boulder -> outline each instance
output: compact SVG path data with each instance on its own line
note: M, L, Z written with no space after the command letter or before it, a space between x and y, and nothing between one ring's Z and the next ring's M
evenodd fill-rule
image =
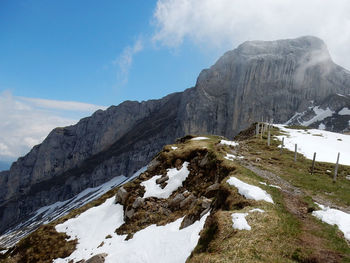
M103 253L95 255L89 259L84 262L86 263L103 263L105 262L105 258L107 255L106 253Z
M162 177L157 179L156 182L157 184L161 184L165 182L169 179L169 176L165 175L167 176L162 176Z
M199 163L199 166L202 168L206 166L209 160L208 157L208 152L204 157Z
M220 184L219 183L215 183L215 184L210 185L206 190L204 195L207 197L214 197L217 192L220 188Z
M179 205L185 198L185 197L182 193L178 193L170 202L169 206L173 208L174 207L180 206Z
M132 205L133 208L136 209L144 204L144 199L140 197L137 197Z
M131 219L135 213L135 211L132 207L131 209L125 211L125 218L127 219Z
M192 203L196 201L196 197L192 194L190 195L182 201L180 203L180 208L182 208L192 204Z
M202 208L206 209L209 208L210 208L212 201L213 200L204 197L202 200L201 204Z
M115 198L115 202L116 204L120 203L120 204L124 205L128 196L128 192L123 188L125 187L120 187L117 192Z

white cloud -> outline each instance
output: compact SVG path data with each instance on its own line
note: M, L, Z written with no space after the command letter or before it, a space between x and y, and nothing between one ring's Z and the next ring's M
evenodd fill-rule
M6 161L13 160L25 154L35 145L41 143L51 130L56 127L60 127L70 125L76 123L81 118L86 116L99 109L105 109L105 107L77 102L65 101L47 100L34 98L16 97L6 90L5 92L0 93L0 160Z
M139 38L132 46L128 46L125 48L117 59L113 61L113 64L117 66L118 68L117 77L118 81L121 85L125 85L127 83L130 69L132 65L133 59L134 56L139 52L143 50L143 42Z
M187 40L202 47L224 50L230 49L247 40L270 40L288 38L293 38L305 35L314 35L323 39L327 44L334 60L345 67L350 68L350 1L346 0L230 0L158 0L154 15L154 21L156 30L152 39L157 43L171 47L177 47Z

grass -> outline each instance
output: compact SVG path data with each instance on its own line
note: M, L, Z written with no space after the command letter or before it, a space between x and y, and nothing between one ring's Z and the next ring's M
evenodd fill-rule
M297 247L296 238L300 233L300 224L296 218L286 211L283 201L283 197L277 189L270 188L268 189L274 200L275 204L271 204L261 201L248 200L247 204L240 209L219 210L209 218L199 241L188 262L282 262L295 262L292 258L294 252L297 248L303 251L303 247ZM263 209L266 213L250 213L246 218L252 229L251 231L243 230L239 231L232 229L232 221L231 214L235 212L247 212L252 209L257 207ZM250 171L240 166L232 175L248 183L261 186L258 182L262 180ZM226 183L227 177L222 182L234 191L238 191L234 187L230 186Z
M350 181L345 178L350 172L350 166L339 165L337 183L333 183L334 164L321 162L316 162L314 173L315 174L311 175L312 160L309 160L300 154L297 155L297 162L294 162L294 153L284 148L282 152L277 147L279 143L275 140L271 140L271 148L266 145L265 136L263 140L253 138L246 141L245 145L250 149L241 154L243 154L253 163L258 156L262 161L258 164L262 169L266 169L276 173L281 177L296 187L300 187L307 191L308 195L319 196L336 204L342 206L350 206ZM279 135L279 131L277 129L273 129L272 135ZM327 174L327 170L332 171Z

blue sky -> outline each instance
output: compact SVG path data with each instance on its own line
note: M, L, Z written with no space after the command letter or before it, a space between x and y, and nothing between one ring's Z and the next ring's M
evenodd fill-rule
M26 153L36 144L40 143L54 127L74 124L81 118L90 115L98 109L104 109L108 106L118 104L125 100L143 100L160 98L168 94L194 86L198 75L203 68L209 67L225 52L248 40L271 40L311 35L319 36L325 41L335 62L350 70L350 1L346 0L145 0L124 1L120 0L56 0L0 0L0 161L12 161Z
M20 1L6 0L0 2L0 30L1 34L0 49L0 90L10 90L13 95L48 99L78 101L106 106L119 103L125 100L144 100L152 98L159 98L171 92L183 90L193 85L200 70L213 62L214 56L205 56L195 48L185 44L185 48L169 49L160 46L150 40L154 29L152 17L157 1L67 1L26 0ZM120 70L117 61L127 47L132 46L138 40L142 41L142 50L133 56L133 62L128 71L127 80L119 75Z

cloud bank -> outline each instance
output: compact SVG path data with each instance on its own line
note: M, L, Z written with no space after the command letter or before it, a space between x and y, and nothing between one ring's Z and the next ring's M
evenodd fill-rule
M153 36L153 41L172 48L180 46L185 41L189 41L201 47L219 49L223 51L230 49L247 40L270 40L299 37L305 35L313 35L322 38L326 43L335 62L350 69L350 1L345 0L229 0L158 0L154 13L155 32Z
M104 109L107 107L77 102L48 100L34 98L16 97L6 90L5 92L0 93L0 161L12 161L25 154L35 145L41 143L51 130L56 127L71 125L76 123L81 118L91 114L98 109Z

